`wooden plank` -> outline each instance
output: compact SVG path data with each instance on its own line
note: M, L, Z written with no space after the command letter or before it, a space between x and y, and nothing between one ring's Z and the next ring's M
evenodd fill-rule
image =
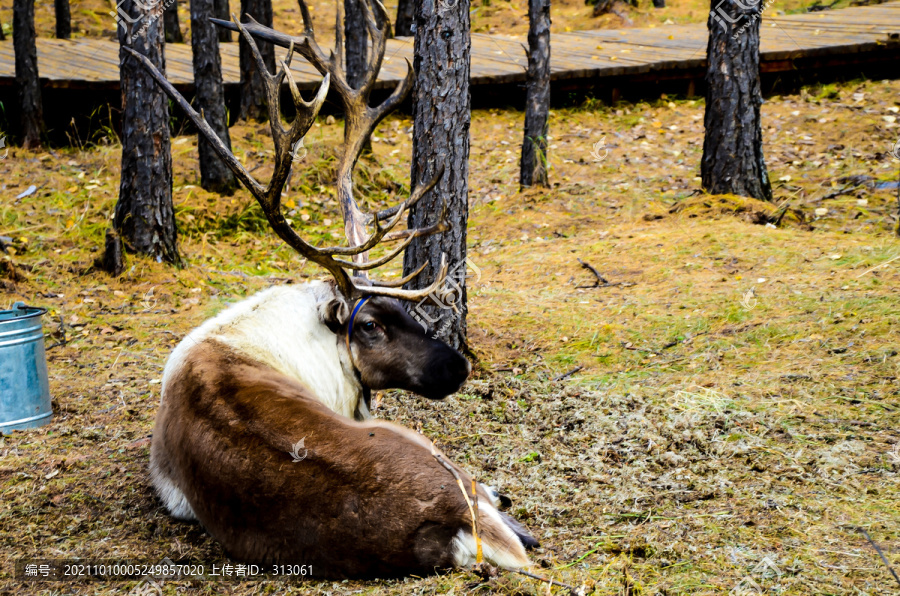
M708 32L705 24L671 25L638 29L580 31L553 34L551 57L551 78L555 80L630 76L640 80L665 79L696 76L696 70L705 64ZM765 73L791 69L792 61L800 59L821 59L836 64L859 59L867 53L900 47L900 43L890 37L900 35L900 1L880 5L794 15L764 16L761 25L761 68ZM114 40L92 39L58 40L40 38L38 42L38 61L42 79L51 87L118 87L119 47ZM525 80L527 61L524 39L497 35L473 34L471 49L471 80L473 85L519 83ZM413 40L407 37L388 40L385 59L377 82L377 88L392 88L407 74L407 60L412 60ZM193 70L191 48L183 44L169 44L166 48L167 75L175 85L191 86ZM240 83L238 43L221 44L223 79L228 87ZM298 56L292 63L292 71L302 89L316 88L323 77L308 63ZM0 42L0 84L11 85L14 79L14 57L11 41ZM679 75L680 69L691 74Z

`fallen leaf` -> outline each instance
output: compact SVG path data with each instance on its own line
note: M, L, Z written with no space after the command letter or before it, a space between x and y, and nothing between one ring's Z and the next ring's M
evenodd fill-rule
M30 185L25 191L15 197L16 199L20 199L31 195L35 193L37 189L38 188L34 185Z

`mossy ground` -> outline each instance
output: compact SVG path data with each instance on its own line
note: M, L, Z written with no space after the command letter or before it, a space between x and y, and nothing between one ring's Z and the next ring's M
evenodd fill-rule
M898 394L900 287L895 190L884 188L900 167L887 153L900 134L895 120L900 82L860 82L770 99L763 107L765 153L778 205L788 201L796 217L775 228L748 222L746 200L698 195L703 105L697 101L587 106L552 113L551 189L519 193L516 186L522 114L510 111L475 112L472 127L470 255L481 272L470 296L469 336L480 363L476 378L459 394L439 403L388 391L377 414L422 431L459 463L512 498L512 511L543 543L534 556L544 575L603 594L724 594L748 580L776 594L890 594L899 588L856 527L865 528L895 568L900 567L900 400ZM246 191L224 198L202 191L198 185L195 137L174 139L175 197L184 270L129 256L125 275L113 279L93 268L118 191L119 145L31 153L12 148L1 164L0 234L15 239L0 274L0 305L22 300L51 309L45 321L55 419L45 427L0 438L0 592L14 594L126 594L135 584L25 584L11 579L12 561L24 557L226 560L221 550L198 526L171 521L152 494L147 477L149 442L165 358L185 333L228 303L269 285L322 274L274 240ZM485 583L465 570L441 576L370 582L165 583L164 593L295 594L543 594L545 587L509 574ZM316 241L334 241L339 216L330 179L341 124L322 121L306 139L307 155L285 200L295 224ZM407 196L410 119L396 115L379 126L373 156L360 164L360 194L368 210ZM231 132L239 158L265 180L270 154L265 127L240 125ZM613 285L598 288L578 259L591 264ZM560 381L551 380L580 366L580 371ZM17 199L32 184L37 192Z

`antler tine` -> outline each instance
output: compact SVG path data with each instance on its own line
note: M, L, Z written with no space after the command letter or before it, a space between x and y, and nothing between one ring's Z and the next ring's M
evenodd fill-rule
M340 72L343 72L343 68L345 56L344 51L344 9L343 0L335 0L336 10L335 42L334 49L330 58L332 69L341 69ZM365 0L361 0L363 3Z
M283 69L277 72L276 77L280 77L278 84L280 85L289 72L289 68L292 63L293 55L295 51L295 44L293 40L291 40L289 47L287 50L285 57L280 63Z
M240 33L247 43L255 60L260 76L263 80L265 86L270 123L276 143L276 153L282 139L287 133L281 123L280 114L280 84L284 75L280 72L274 75L269 72L255 40L243 25L238 21L233 13L232 18ZM293 42L291 42L289 51L293 53ZM252 17L247 17L252 20Z
M308 38L314 40L314 31L311 16L304 0L298 0L299 7L304 25L304 32Z
M442 209L435 223L425 227L405 230L394 232L387 234L382 238L381 242L391 242L399 239L408 238L415 238L430 235L448 230L451 226L446 202L442 202Z
M360 89L365 89L366 94L371 90L377 79L383 60L386 47L386 40L390 23L386 10L379 0L371 0L378 11L377 19L368 0L359 0L359 4L362 6L367 30L372 43L368 45L366 60L367 66ZM380 18L381 26L376 20Z
M446 280L448 270L447 257L443 253L439 272L432 284L428 287L417 290L406 290L389 286L373 286L362 288L354 286L355 290L363 295L384 296L409 301L421 300L436 291L443 285ZM415 273L417 275L425 268L423 267Z
M281 192L290 173L293 159L293 146L308 130L314 121L316 114L312 114L312 118L303 118L303 112L298 112L289 130L285 129L281 120L281 98L280 94L281 84L289 70L284 60L280 62L280 67L275 74L269 72L255 40L245 26L239 22L232 13L233 21L250 48L265 87L269 120L275 151L275 165L272 177L266 189L266 202L271 210L281 212ZM288 48L287 61L294 52L294 42L290 41Z
M280 32L258 23L252 17L248 16L248 21L241 24L254 37L284 48L289 48L291 42L295 42L295 51L305 57L323 76L329 72L329 60L318 45L313 34L310 21L310 29L306 31L304 36L293 36ZM239 28L232 21L210 18L210 22L218 26L231 31L240 32ZM302 1L298 0L301 7L301 12L305 11L308 17L308 11Z
M262 76L267 79L272 76L265 64L264 60L253 37L249 32L244 24L240 23L234 13L231 13L232 21L236 27L238 32L247 42L250 48L260 74ZM250 23L261 26L252 16L246 15Z
M362 271L367 271L383 265L389 262L395 258L404 250L408 247L414 238L413 236L404 241L402 244L385 256L373 261L369 261L362 263L351 262L340 259L334 259L338 264L347 269Z
M369 219L375 226L375 232L361 244L351 247L338 247L326 249L330 255L352 256L369 250L379 243L400 221L405 211L416 204L426 193L435 187L443 173L444 169L442 164L435 175L425 184L416 188L410 196L392 209L392 218L383 229L379 224L379 219L370 215Z
M373 280L371 284L375 287L379 287L392 288L401 287L419 275L428 265L427 261L421 265L417 270L400 279L392 281Z
M291 126L291 133L292 143L301 138L312 125L326 99L328 90L330 85L330 74L326 74L316 96L310 102L306 102L302 97L294 79L286 64L282 63L284 68L289 87L297 114Z
M415 84L415 72L413 67L409 60L405 59L407 66L407 74L394 90L382 103L375 107L370 107L369 110L373 115L373 127L381 122L385 117L399 106L405 99Z

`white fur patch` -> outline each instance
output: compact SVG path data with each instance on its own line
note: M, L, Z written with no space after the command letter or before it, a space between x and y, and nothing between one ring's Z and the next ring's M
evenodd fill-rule
M498 491L494 488L481 482L481 485L490 497L491 501L495 508L499 508L501 506L501 502Z
M513 568L517 569L530 567L531 563L525 554L524 548L519 539L501 518L497 510L484 503L480 503L479 511L489 518L488 523L497 528L515 548L511 549L505 544L497 544L482 538L482 552L485 560L495 566L509 569ZM451 542L455 565L459 567L469 567L477 562L477 544L471 533L465 530L460 530Z
M178 488L151 463L151 476L152 482L161 500L172 516L178 519L187 521L196 519L196 516L182 491Z
M178 368L194 345L206 339L214 339L230 346L239 353L271 367L308 387L319 401L338 414L352 418L358 411L365 419L372 416L362 403L362 388L354 373L345 342L326 327L319 317L317 304L336 297L332 286L316 281L303 284L270 288L232 306L196 329L183 339L170 356L163 377L162 393L164 400L168 380Z

